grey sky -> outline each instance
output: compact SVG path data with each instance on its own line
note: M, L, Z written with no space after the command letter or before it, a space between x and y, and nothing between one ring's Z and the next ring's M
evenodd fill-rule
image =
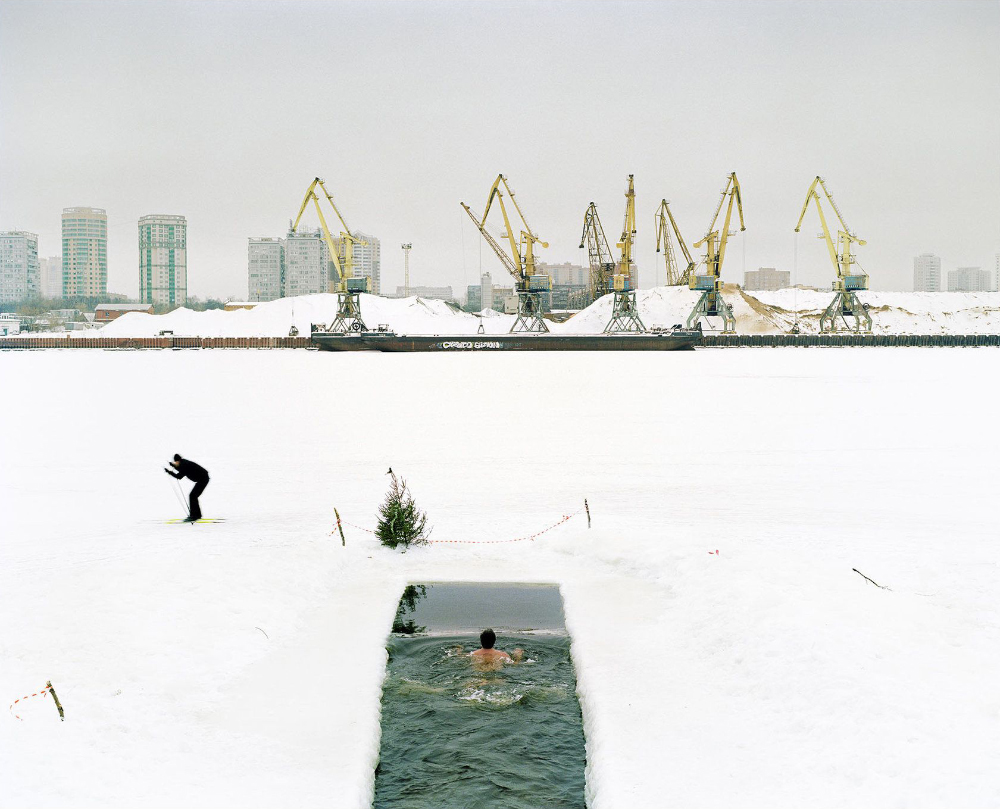
M941 255L944 268L993 265L1000 248L1000 5L996 2L728 3L60 3L0 2L0 229L20 228L40 233L40 255L59 255L61 208L84 204L109 210L109 289L138 293L137 218L148 213L183 213L189 220L189 290L194 295L243 297L246 293L246 238L283 235L314 175L325 178L350 226L382 239L383 289L402 283L402 241L411 241L411 284L475 284L480 265L507 283L504 272L458 204L461 199L480 211L496 173L506 172L533 227L550 245L543 260L585 262L578 247L584 209L595 200L610 239L620 234L626 175L635 173L639 227L637 255L644 287L664 274L654 247L653 212L667 196L689 244L703 236L728 172L736 170L743 190L747 232L732 241L723 274L730 281L761 265L793 270L794 226L811 179L822 173L851 227L869 243L857 251L875 289L910 289L913 256L928 250ZM812 209L798 238L798 282L827 285L832 275Z

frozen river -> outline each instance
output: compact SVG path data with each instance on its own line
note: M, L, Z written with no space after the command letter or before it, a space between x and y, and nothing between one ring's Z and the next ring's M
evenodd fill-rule
M0 724L0 806L123 807L364 807L371 804L387 634L404 584L425 581L558 582L563 595L587 744L586 796L591 807L994 807L1000 804L1000 737L997 513L1000 349L728 349L669 354L343 355L298 351L0 352L0 616L0 697L12 701L53 681L67 714L61 725L48 699L36 698ZM347 522L371 528L392 466L408 483L443 543L398 554L378 547L371 535L347 525L345 547L331 534L335 506ZM223 525L167 525L161 521L183 515L163 466L175 451L207 467L212 476L201 507ZM574 513L573 518L532 542L462 544L523 537ZM577 511L589 498L594 527ZM892 589L875 588L851 568Z

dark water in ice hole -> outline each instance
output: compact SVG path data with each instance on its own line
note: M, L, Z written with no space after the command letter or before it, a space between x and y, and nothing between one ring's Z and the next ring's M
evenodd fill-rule
M396 629L417 629L429 635L393 634L388 644L389 660L382 698L382 734L379 765L376 771L374 808L381 809L430 809L494 807L525 809L543 807L584 807L584 738L568 635L565 631L558 587L543 585L450 584L408 587L396 618ZM467 654L479 646L478 632L491 625L498 634L496 648L510 651L517 646L525 650L524 662L494 671L477 671Z

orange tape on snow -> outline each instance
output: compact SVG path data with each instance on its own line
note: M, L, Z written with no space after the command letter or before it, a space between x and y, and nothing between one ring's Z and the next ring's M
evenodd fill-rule
M533 534L518 538L506 540L428 540L428 544L503 544L523 541L527 540L532 541L539 536L555 528L583 512L583 508L570 515L565 515L558 521L552 525Z
M364 531L373 535L377 535L376 532L370 529L350 523L349 521L343 520L343 524L349 526L358 530Z
M13 716L20 721L24 721L21 717L13 712L13 707L23 701L40 695L44 697L48 694L49 688L45 687L38 692L25 696L14 701L9 707L9 709Z

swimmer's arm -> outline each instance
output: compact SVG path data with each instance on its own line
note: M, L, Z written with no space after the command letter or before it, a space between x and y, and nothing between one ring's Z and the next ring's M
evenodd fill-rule
M514 648L510 656L513 663L520 663L522 660L524 654L524 650L520 648Z

